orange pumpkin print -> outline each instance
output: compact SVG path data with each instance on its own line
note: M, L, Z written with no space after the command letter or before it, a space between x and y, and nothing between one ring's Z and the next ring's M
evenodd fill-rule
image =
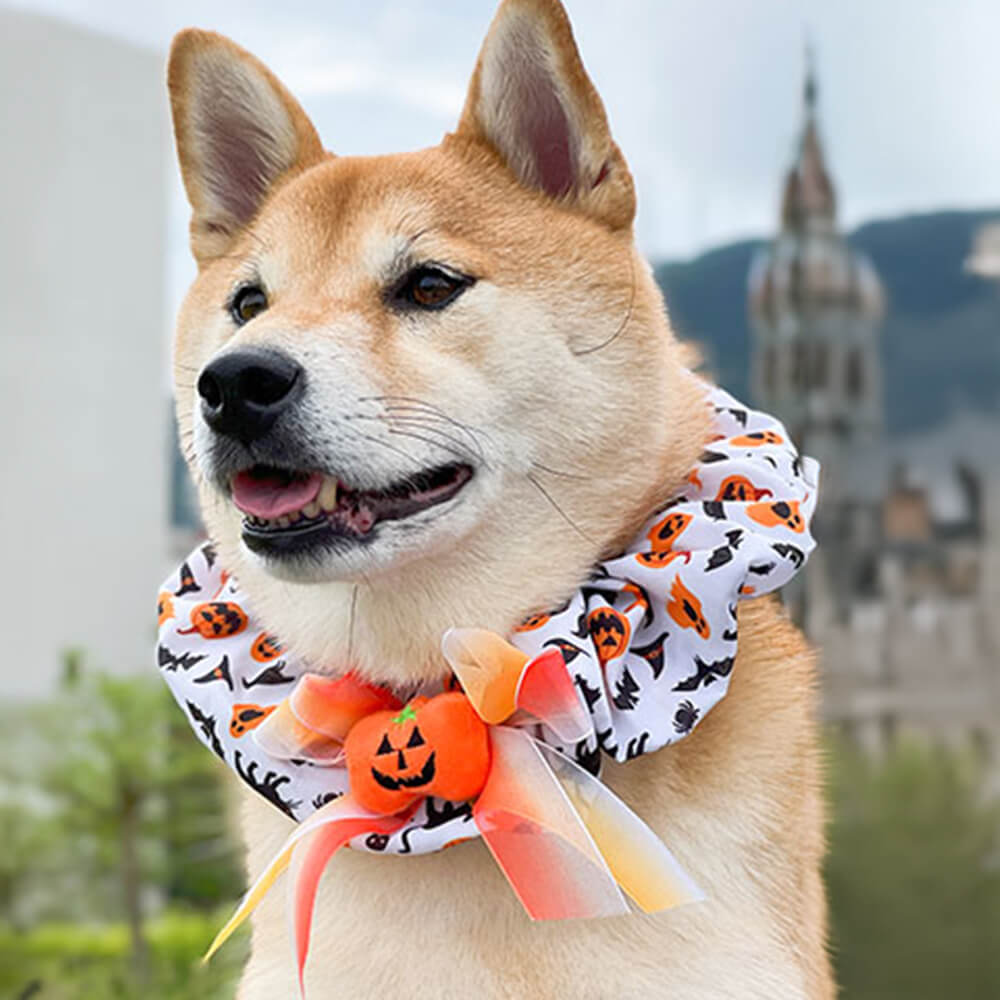
M730 443L736 446L745 447L758 447L766 445L779 445L784 443L783 437L772 430L754 432L731 438Z
M630 638L631 627L627 618L613 608L601 607L590 612L587 618L588 632L594 644L601 666L621 655L627 650Z
M550 620L550 615L546 613L537 613L530 616L514 629L517 632L527 632L541 627Z
M700 601L683 583L678 574L673 583L666 609L671 618L682 628L693 628L702 639L708 639L710 635L710 627L704 616Z
M251 647L251 657L258 662L270 662L281 655L283 648L276 637L266 632L262 632L255 639Z
M247 627L247 616L237 603L213 601L196 605L192 610L190 616L192 627L184 630L178 630L178 634L184 635L197 632L205 639L227 638L239 634Z
M747 515L753 520L767 527L784 526L797 533L803 533L805 529L805 520L799 509L800 501L779 501L753 504L747 508Z
M233 705L229 726L229 731L233 738L240 738L257 727L276 709L278 705L262 706L254 704L238 703Z
M413 698L401 711L390 710L372 713L356 723L348 735L344 746L352 795L362 807L382 815L398 813L420 798L432 795L456 802L473 798L482 790L489 769L490 755L488 729L464 694L453 692L430 697Z
M716 501L758 501L772 495L772 491L765 489L758 489L748 478L738 475L726 477L720 485L715 498Z
M697 469L693 469L687 476L687 482L698 490L700 491L704 488L699 476Z
M175 613L172 595L166 591L161 591L158 595L157 612L158 610L158 626L162 626L167 621L174 617Z
M681 558L686 563L690 562L691 556L690 552L683 551L673 552L664 550L637 553L635 557L640 564L654 569L662 568L667 565L675 559Z
M650 542L652 551L659 552L670 550L677 539L693 520L692 515L681 512L672 512L655 524L646 535Z

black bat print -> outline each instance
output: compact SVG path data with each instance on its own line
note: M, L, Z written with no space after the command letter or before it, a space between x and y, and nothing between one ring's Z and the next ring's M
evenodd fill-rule
M249 689L258 685L275 685L294 682L295 678L284 674L283 670L286 665L286 661L280 660L264 669L254 677L248 680L244 678L242 682L243 689Z
M771 545L772 549L784 558L790 560L797 570L804 564L805 558L803 551L792 544L782 542Z
M614 705L621 710L626 711L633 710L638 703L637 695L639 687L626 666L622 673L621 679L616 682L616 693L612 700Z
M721 501L704 501L702 505L706 516L714 520L722 520L726 517L724 505Z
M202 732L208 741L213 752L221 759L225 760L225 754L216 732L216 718L205 714L197 705L186 699L186 708L193 722Z
M224 681L231 692L235 689L232 680L228 655L224 655L218 665L204 675L193 679L193 683L200 684L205 684L220 680Z
M157 652L158 666L167 671L175 671L180 668L186 671L207 657L208 654L196 654L185 653L178 655L173 654L166 646L159 644Z
M696 672L674 686L673 691L695 691L703 684L707 686L719 678L727 677L732 669L734 658L730 657L710 663L705 663L701 658L696 656L695 660Z
M235 750L235 768L240 777L252 788L291 818L295 820L295 811L301 805L301 801L286 800L281 795L278 789L292 780L289 776L280 775L274 771L269 771L261 778L258 773L259 767L259 762L252 760L244 767L243 756L241 750Z
M588 740L582 740L577 745L574 751L573 757L579 765L595 777L599 775L600 771L601 761L600 748L596 745L591 747Z
M735 629L724 631L722 637L725 641L732 642L736 642L738 638L738 631Z
M727 412L744 428L747 426L748 415L747 410L724 407L716 407L715 412L719 414Z
M733 558L733 552L731 547L727 545L715 549L711 554L706 564L706 572L710 572L719 568L731 562Z
M585 700L588 711L592 712L594 704L601 698L601 692L599 688L590 686L582 675L576 673L574 680Z
M776 563L770 562L766 563L751 564L748 568L750 573L760 576L765 576L770 574L775 569Z
M213 567L216 560L216 549L210 542L201 547L201 552L209 568Z
M715 452L708 450L703 453L700 459L700 463L707 464L728 461L730 457L723 453Z
M648 731L644 731L640 736L631 738L626 748L626 760L632 760L646 752L646 747L651 735Z
M726 537L729 545L734 549L738 549L744 538L744 530L738 528L727 532Z
M180 581L180 588L174 592L175 596L179 597L192 592L199 592L202 588L196 581L194 575L188 563L185 561L181 566L179 575Z
M641 647L633 647L632 652L646 660L650 665L653 679L657 680L662 672L664 663L664 642L670 633L664 632L648 645Z

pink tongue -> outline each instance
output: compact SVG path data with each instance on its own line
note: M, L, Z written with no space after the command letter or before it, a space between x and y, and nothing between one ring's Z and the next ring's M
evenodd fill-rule
M275 476L258 477L245 470L235 477L232 484L232 492L235 505L245 513L268 519L274 519L298 510L316 499L322 486L323 476L315 472L305 479L294 479L287 482L283 477Z

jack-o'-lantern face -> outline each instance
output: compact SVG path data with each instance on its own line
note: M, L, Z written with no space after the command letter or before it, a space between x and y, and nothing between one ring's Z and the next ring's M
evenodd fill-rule
M276 637L265 632L257 636L251 647L251 657L258 662L270 662L281 655L283 648Z
M546 613L537 613L532 615L516 627L515 631L520 632L531 631L541 627L550 620L550 615Z
M158 596L158 602L157 606L158 616L158 626L162 626L167 621L174 617L175 613L172 596L168 591L161 591Z
M235 738L239 738L257 727L274 711L277 705L263 706L252 704L239 703L233 705L229 726L229 732Z
M772 495L770 490L757 488L750 480L743 476L735 475L726 478L720 485L715 500L720 501L757 501Z
M685 563L690 562L691 556L691 552L681 551L674 552L663 550L644 552L637 553L635 557L637 562L641 565L654 569L659 569L666 566L675 559L682 559Z
M463 693L451 692L430 698L416 697L400 711L376 712L360 720L351 730L344 745L352 794L361 806L373 812L386 815L398 813L423 796L433 795L452 801L463 801L477 795L482 789L489 766L489 744L487 728Z
M777 501L779 502L753 504L747 508L747 515L753 520L767 527L783 526L797 533L803 533L805 529L805 521L799 509L799 501Z
M247 616L236 603L219 601L199 604L192 609L190 616L192 628L184 630L179 630L179 634L190 634L197 631L204 639L228 638L241 632L247 627Z
M601 665L621 655L627 650L630 637L630 624L626 617L612 608L604 607L590 611L587 621L589 635L593 641Z
M670 550L677 539L692 521L692 515L681 512L672 512L653 525L647 535L652 552L662 552Z
M772 430L754 432L731 438L730 443L736 446L745 447L759 447L767 445L780 445L784 443L783 437Z
M672 585L666 609L671 618L682 628L692 628L703 639L708 639L710 635L710 627L704 616L702 606L698 598L683 583L678 574Z

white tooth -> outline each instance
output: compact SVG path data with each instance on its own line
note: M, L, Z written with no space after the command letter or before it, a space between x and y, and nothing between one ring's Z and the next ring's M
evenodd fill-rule
M329 511L333 511L337 506L338 483L336 479L331 477L325 477L322 487L317 499L320 506L323 510Z
M282 528L290 526L290 521L287 516L283 516L278 518L275 522L277 526Z
M319 513L321 508L319 502L315 501L311 501L303 510L304 515L308 518L315 518Z

